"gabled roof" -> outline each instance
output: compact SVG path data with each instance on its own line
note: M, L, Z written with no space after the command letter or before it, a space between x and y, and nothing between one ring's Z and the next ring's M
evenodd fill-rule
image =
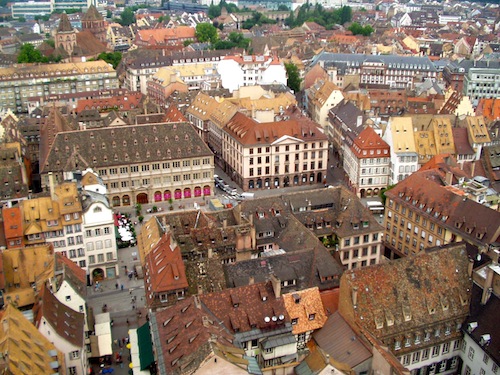
M368 126L354 139L353 145L351 148L355 154L359 158L389 157L390 146L376 133L372 127ZM370 155L370 149L374 153ZM380 153L377 153L376 150L380 150ZM367 154L362 154L364 150ZM388 151L384 154L384 150Z
M48 287L45 284L40 294L42 295L41 306L37 323L40 324L40 319L43 317L52 327L57 335L58 335L64 340L79 348L84 347L84 332L85 314L76 311L62 303L56 298Z
M466 122L470 141L473 143L490 143L491 141L489 133L483 116L466 116Z
M453 138L457 155L474 155L475 153L471 146L469 142L467 128L452 128Z
M4 355L2 362L2 368L6 373L15 374L53 374L54 370L51 365L55 362L59 362L58 365L64 365L64 355L47 339L26 319L22 313L9 303L4 310L0 312L0 324L4 328L0 330L0 352L9 355Z
M4 207L2 210L2 216L4 221L4 225L5 237L7 240L12 238L19 237L23 237L24 233L23 234L22 212L19 206L15 206L13 207Z
M185 113L203 121L207 121L208 120L213 109L216 108L217 104L216 100L212 97L208 95L201 91L200 91L187 109Z
M165 113L165 121L168 122L173 123L184 122L188 122L188 121L177 107L176 105L172 104L167 109Z
M413 126L411 117L391 117L390 122L390 126L392 138L392 143L391 147L392 151L396 153L409 152L416 152L416 148L415 141L413 134Z
M103 19L102 15L98 12L97 8L92 3L88 9L87 11L82 18L82 21L102 21Z
M172 237L172 233L164 233L159 242L146 254L144 264L149 276L146 282L148 289L151 293L160 294L181 289L186 289L188 286L183 259L182 258L180 249ZM147 297L149 300L149 293Z
M59 270L63 272L59 277L61 278L58 282L59 287L63 281L68 282L79 295L85 300L87 294L87 290L86 286L87 282L86 271L80 267L72 261L60 253L55 253L55 268L56 274L59 274Z
M295 335L316 330L322 328L326 321L327 317L324 309L319 290L317 287L316 287L284 294L283 296L285 307L293 323L296 318L298 323L292 325L292 333Z

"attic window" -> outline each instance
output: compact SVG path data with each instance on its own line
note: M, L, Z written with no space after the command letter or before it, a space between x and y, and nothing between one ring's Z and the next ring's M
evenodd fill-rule
M483 239L483 238L485 234L486 233L478 233L480 232L476 233L476 238L479 239Z
M311 313L310 315L309 313L309 320L315 320L316 313L315 315L315 313Z
M123 142L123 146L126 147L127 146L127 142L125 139Z
M138 143L137 139L134 139L134 145L138 145Z
M106 149L106 144L103 142L101 146L102 149Z
M171 317L165 321L163 323L163 327L167 326L172 320L173 318L173 316Z
M144 144L148 144L148 138L145 138L144 140Z

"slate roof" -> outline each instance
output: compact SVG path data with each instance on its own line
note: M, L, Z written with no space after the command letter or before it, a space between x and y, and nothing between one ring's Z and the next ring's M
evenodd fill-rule
M56 334L73 345L80 348L84 346L84 334L85 314L76 311L62 303L56 298L48 287L45 284L41 292L42 296L40 314L38 318L39 319L43 316L54 329Z
M464 243L453 246L420 253L377 265L346 271L341 280L341 312L343 316L350 315L354 318L353 324L358 324L380 340L390 339L384 344L393 344L392 337L419 330L424 330L436 323L457 320L461 322L468 312L469 308L471 281L468 275L469 260ZM356 309L352 308L351 292L357 287ZM456 324L451 329L455 333Z
M427 56L423 57L392 55L376 55L376 60L385 63L390 69L399 70L416 70L418 66L422 66L421 70L426 70L431 72L435 72L435 68L431 61ZM366 61L375 59L372 55L358 54L344 54L322 51L321 53L315 56L310 66L312 66L321 61L330 62L330 61L339 62L344 62L349 63L353 66L359 67ZM405 65L411 66L414 68L406 68L402 66Z
M100 14L95 6L96 5L91 4L87 11L83 16L81 20L84 21L102 21L103 19L102 15Z
M478 285L474 284L472 288L472 294L470 315L467 318L463 325L463 329L482 349L486 353L498 364L500 363L500 331L498 328L498 311L500 311L500 299L493 293L486 304L481 304L481 299L483 291ZM481 336L490 334L490 340L488 345L481 345ZM467 332L469 324L474 322L477 323L477 327L471 332Z
M361 110L354 104L351 101L343 100L335 106L330 109L329 114L330 118L333 115L339 119L344 124L357 136L363 128L363 126L357 126L358 117L363 115Z
M370 349L350 327L340 314L339 312L336 312L330 316L321 329L313 333L313 337L318 346L328 354L334 360L348 365L353 368L371 358L372 354Z
M25 170L25 165L21 163L22 157L19 144L2 144L0 147L0 160L2 160L0 167L0 192L2 199L8 199L19 198L27 196L29 188L28 181L24 181L23 174L23 170Z
M137 163L151 162L186 158L210 156L212 153L206 144L202 141L190 123L161 123L151 124L133 125L56 133L53 145L41 154L41 172L94 168L121 165L128 162Z
M292 252L284 254L261 258L241 261L230 264L224 266L224 271L228 288L249 285L252 281L257 282L264 282L270 280L271 273L282 281L296 280L297 285L290 285L282 288L284 293L296 290L300 290L312 287L317 287L321 290L327 290L338 286L340 277L343 271L339 264L325 251L317 249ZM334 273L332 280L321 282L317 268L321 266L327 268Z

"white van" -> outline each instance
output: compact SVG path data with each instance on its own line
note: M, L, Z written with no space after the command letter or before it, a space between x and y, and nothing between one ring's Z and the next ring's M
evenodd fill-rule
M255 197L255 193L254 193L245 192L241 194L241 198L244 200L253 199Z

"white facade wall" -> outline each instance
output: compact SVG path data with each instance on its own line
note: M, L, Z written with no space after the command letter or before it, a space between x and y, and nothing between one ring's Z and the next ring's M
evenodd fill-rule
M87 354L83 347L76 346L57 334L57 332L47 320L42 316L38 329L41 334L50 341L60 351L64 354L66 367L65 372L66 374L81 375L86 375L88 372L88 367Z
M103 203L95 201L84 214L84 244L87 256L88 271L93 281L92 273L94 269L101 268L104 272L106 278L113 278L119 275L119 270L117 264L117 249L113 215L113 211Z
M461 375L467 375L478 374L490 375L499 374L500 370L498 364L495 363L489 355L485 353L481 346L476 343L466 332L465 332L462 344L460 355L463 361L462 370Z

